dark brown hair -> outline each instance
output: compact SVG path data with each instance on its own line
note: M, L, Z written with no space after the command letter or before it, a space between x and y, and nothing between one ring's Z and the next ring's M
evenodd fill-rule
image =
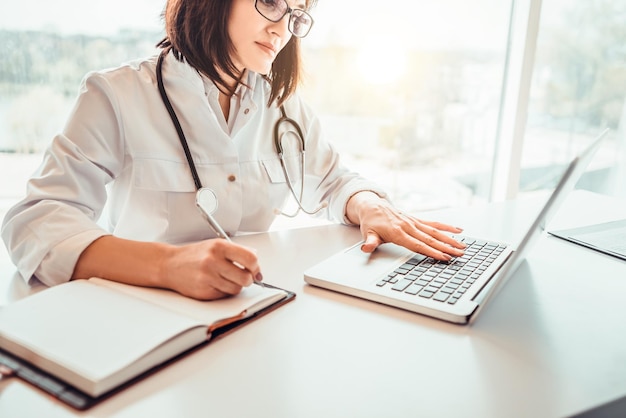
M234 79L239 79L241 75L231 59L234 47L228 33L227 25L231 9L232 0L168 0L163 15L165 26L165 38L156 45L161 48L171 48L177 59L186 61L192 66L210 79L223 91L233 95L234 89L228 86L224 79L220 75L220 71ZM294 93L301 79L300 39L292 35L290 40L275 58L270 73L266 75L271 87L271 91L268 106L276 101L279 106ZM307 9L317 0L306 0Z

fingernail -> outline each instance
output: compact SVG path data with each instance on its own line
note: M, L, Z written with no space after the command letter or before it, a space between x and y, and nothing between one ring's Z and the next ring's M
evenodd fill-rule
M256 274L255 279L256 281L260 282L264 279L263 278L262 272L261 274L260 272Z

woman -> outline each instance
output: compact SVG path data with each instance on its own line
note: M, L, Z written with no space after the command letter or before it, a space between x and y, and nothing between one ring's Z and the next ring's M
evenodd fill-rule
M27 196L7 213L1 234L23 278L35 276L48 285L95 276L132 284L168 288L190 297L207 300L235 294L263 276L254 250L217 238L195 206L196 188L190 169L197 171L198 182L214 191L219 205L213 216L227 233L267 230L290 193L273 143L273 129L281 114L280 105L301 127L307 148L306 174L291 179L294 185L305 182L301 205L336 221L360 226L364 240L362 251L371 252L383 242L393 242L443 261L462 254L463 245L448 237L446 232L459 233L460 229L438 223L421 221L398 211L385 198L383 190L342 166L334 149L324 139L318 119L295 93L300 71L300 39L311 29L310 3L280 0L168 0L164 14L166 33L161 56L136 61L116 69L89 73L82 84L76 105L63 132L54 138L37 173L29 180ZM292 173L298 171L299 149L285 151L285 161ZM108 197L109 212L106 229L97 224ZM175 123L187 142L189 161Z

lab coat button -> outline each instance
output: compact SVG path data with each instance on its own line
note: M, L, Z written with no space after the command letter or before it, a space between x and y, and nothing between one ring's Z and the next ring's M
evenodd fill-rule
M228 180L231 182L237 181L236 180L236 176L231 174L231 175L228 176Z
M250 109L248 108L247 107L244 111L244 114L248 115L247 114L249 113Z

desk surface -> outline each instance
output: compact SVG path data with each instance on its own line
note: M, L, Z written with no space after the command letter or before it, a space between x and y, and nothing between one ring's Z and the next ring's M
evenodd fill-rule
M623 331L626 314L626 262L544 235L520 269L471 327L456 325L306 285L302 277L303 270L328 255L360 240L357 228L331 225L239 237L238 241L258 249L266 281L297 292L297 300L230 335L207 346L82 414L45 396L36 389L16 379L0 380L0 417L69 417L74 416L115 417L236 417L259 416L284 417L394 417L438 416L506 417L561 417L579 413L626 396L626 335ZM428 218L463 226L467 234L517 242L545 199L539 198L428 214ZM626 201L578 191L572 194L551 226L561 228L622 218L626 212ZM0 262L0 305L35 291L23 283L4 254Z

